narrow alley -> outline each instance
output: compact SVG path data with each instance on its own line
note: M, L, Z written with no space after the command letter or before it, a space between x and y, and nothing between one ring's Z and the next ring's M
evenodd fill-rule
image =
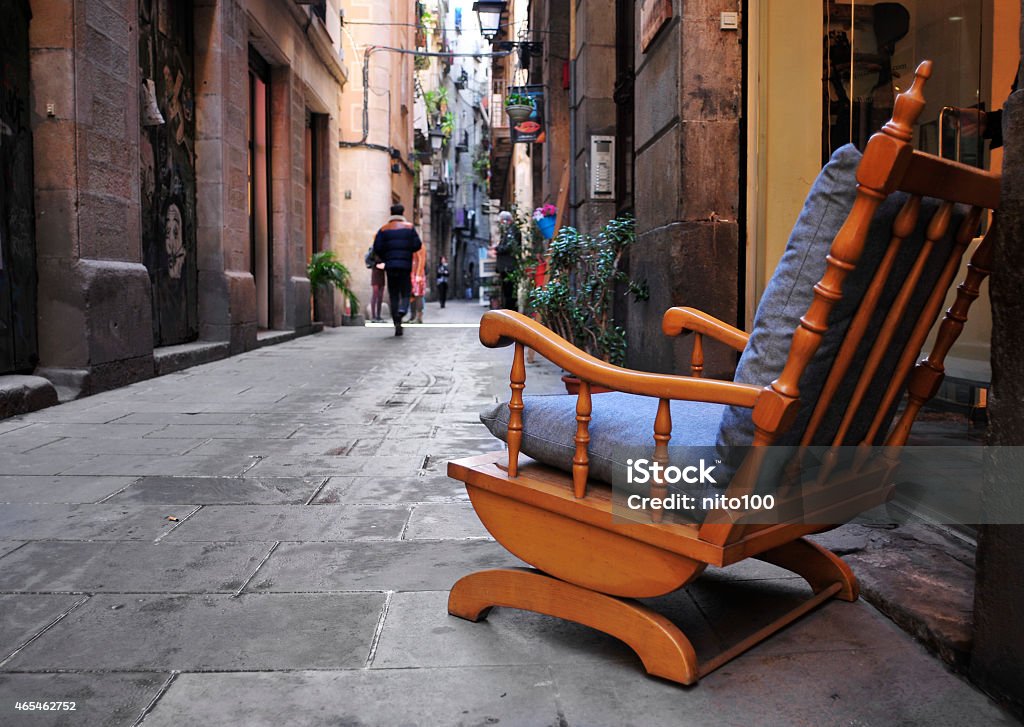
M1010 724L1009 717L866 603L830 603L690 689L649 678L626 645L585 627L525 612L497 608L488 620L472 624L446 614L447 591L458 578L477 568L518 564L480 526L460 483L445 477L446 460L500 447L477 421L477 412L508 392L509 349L488 350L477 342L478 305L457 301L443 311L429 304L426 321L395 339L389 327L339 328L0 422L0 707L3 724L162 725L349 725L906 724ZM660 610L693 628L695 647L713 652L734 637L706 625L710 614L742 633L750 616L807 589L793 576L763 564L731 567L659 601ZM561 385L556 368L537 362L528 366L528 392L555 393ZM14 711L21 700L75 702L75 713Z

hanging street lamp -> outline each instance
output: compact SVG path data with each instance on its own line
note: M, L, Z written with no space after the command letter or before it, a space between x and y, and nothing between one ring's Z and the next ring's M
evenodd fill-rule
M477 13L482 34L490 43L501 29L501 19L507 5L506 0L477 0L473 5L472 10Z

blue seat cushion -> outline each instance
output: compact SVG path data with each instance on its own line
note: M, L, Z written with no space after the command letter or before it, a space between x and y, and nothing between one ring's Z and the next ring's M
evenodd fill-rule
M628 487L627 468L629 460L652 460L654 451L653 427L658 405L657 399L618 392L593 394L588 453L591 477L616 486ZM543 463L571 473L575 450L577 396L573 395L524 396L522 453ZM672 438L669 443L669 464L681 467L697 465L702 457L710 467L715 457L716 434L725 406L716 404L673 400L671 404ZM507 442L509 411L507 403L500 403L482 413L480 419L494 436ZM630 489L645 494L650 485L646 483ZM685 486L685 492L693 494L704 489Z

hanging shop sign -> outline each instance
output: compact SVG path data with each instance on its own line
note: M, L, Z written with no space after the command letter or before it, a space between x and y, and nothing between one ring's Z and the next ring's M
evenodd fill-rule
M510 130L510 139L512 143L544 143L546 139L546 128L544 116L544 86L540 84L509 87L508 92L522 94L530 97L532 101L533 111L527 119L517 122Z
M673 17L672 0L643 0L641 7L641 18L640 22L641 36L641 52L645 53L659 32Z

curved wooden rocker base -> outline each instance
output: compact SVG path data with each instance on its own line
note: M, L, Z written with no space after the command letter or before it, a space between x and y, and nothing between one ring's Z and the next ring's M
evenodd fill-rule
M797 573L811 585L814 595L738 643L700 664L691 643L679 628L665 617L637 602L612 596L565 582L532 569L499 569L480 571L463 577L452 588L448 604L450 614L475 622L484 619L493 606L518 608L564 619L597 629L626 643L640 658L648 674L683 684L692 684L833 597L853 602L858 596L857 582L848 566L834 554L809 541L797 539L754 557Z
M666 618L641 604L592 591L548 576L532 569L509 568L480 571L461 578L452 588L448 604L450 614L475 622L486 617L492 606L503 606L527 610L564 619L594 628L623 641L639 656L647 673L684 684L695 683L699 676L695 651L689 641L677 627Z

